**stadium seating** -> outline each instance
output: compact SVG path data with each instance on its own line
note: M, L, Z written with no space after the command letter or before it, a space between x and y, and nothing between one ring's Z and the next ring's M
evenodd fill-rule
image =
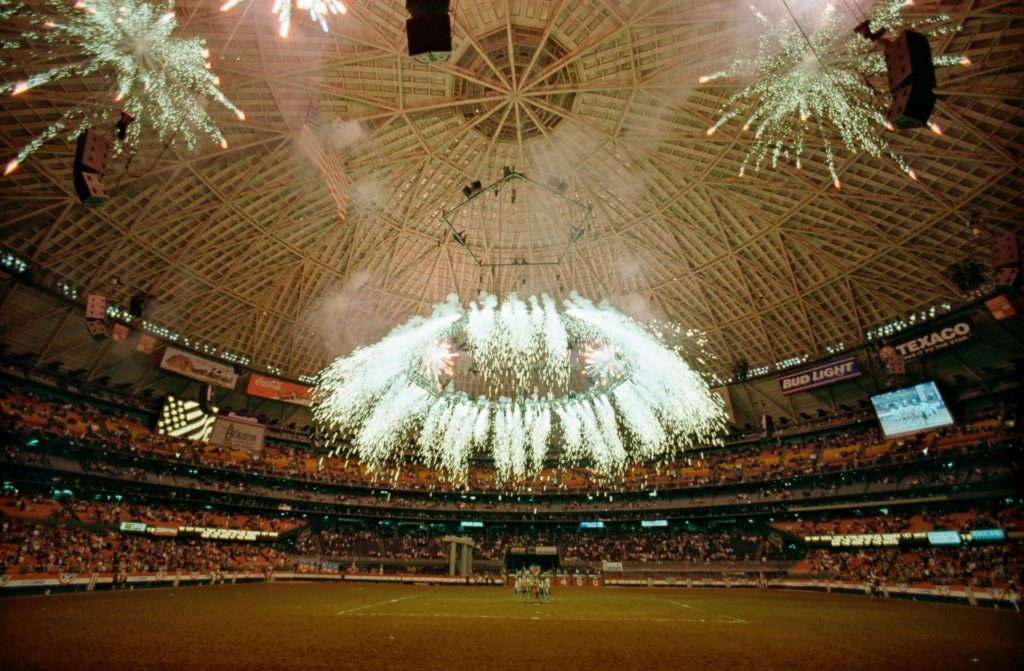
M150 432L140 414L9 389L0 395L1 428L7 439L1 458L18 484L35 493L0 497L0 518L4 526L0 572L207 570L282 568L302 556L356 562L399 562L401 571L446 564L447 546L441 536L466 515L498 517L477 540L475 558L493 569L510 547L552 544L566 565L600 569L603 562L622 562L634 569L655 565L782 562L791 574L839 579L986 585L1003 584L1021 573L1020 542L952 549L920 547L840 549L804 549L804 536L998 528L1012 534L1024 530L1024 522L1015 505L992 505L985 490L1013 480L1020 468L1019 433L999 419L999 410L981 411L973 421L950 429L895 440L885 439L871 426L828 427L771 441L746 439L734 445L705 449L654 467L634 466L613 480L596 479L586 468L548 468L528 483L517 483L514 497L485 466L474 466L467 484L457 489L437 471L420 466L373 473L355 460L318 454L290 444L268 444L259 456ZM142 536L121 530L121 523L276 532L287 538L244 543ZM979 490L980 504L914 504L914 497L954 486ZM701 511L709 522L639 530L637 520L682 509ZM317 513L367 516L363 526L337 529L301 518ZM787 506L809 501L839 501L837 511L797 516ZM583 532L565 515L616 520L602 532ZM376 519L439 520L431 527L418 523L402 530L376 526ZM712 521L734 508L758 518L724 527ZM547 518L546 531L520 529L517 525ZM41 492L62 487L75 492L59 500ZM891 512L882 505L898 494L906 500Z

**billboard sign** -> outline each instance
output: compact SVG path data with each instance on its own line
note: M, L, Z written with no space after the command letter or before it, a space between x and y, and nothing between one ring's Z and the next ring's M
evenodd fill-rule
M835 383L844 380L855 378L862 374L855 356L849 356L831 361L799 372L786 375L779 378L782 393L787 395Z
M936 328L919 336L894 345L893 346L906 362L953 346L970 340L973 336L972 326L969 319L962 319L939 328Z
M312 401L311 393L312 391L310 387L285 380L254 373L249 376L246 393L252 396L269 399L306 406L310 406Z
M160 362L160 367L164 369L199 381L231 389L237 385L238 375L232 366L208 360L192 353L172 347L167 347Z
M259 454L262 449L267 427L255 419L229 412L217 416L209 439L209 443L231 449L244 451L253 454Z

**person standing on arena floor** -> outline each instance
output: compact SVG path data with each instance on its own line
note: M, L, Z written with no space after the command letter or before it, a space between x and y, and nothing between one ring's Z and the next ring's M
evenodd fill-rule
M1014 608L1018 614L1022 614L1021 603L1022 598L1018 586L1014 581L1010 581L1007 586L1007 591L1006 598Z

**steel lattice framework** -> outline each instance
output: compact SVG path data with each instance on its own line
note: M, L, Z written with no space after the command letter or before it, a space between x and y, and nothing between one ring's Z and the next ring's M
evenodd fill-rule
M205 147L195 153L148 138L129 166L116 160L107 175L114 195L105 206L87 211L77 203L70 176L74 144L51 141L0 185L2 246L74 283L81 297L119 277L122 294L143 290L158 297L152 319L202 344L248 357L253 367L295 377L313 372L349 347L378 336L453 292L468 298L482 290L566 295L570 290L705 331L724 375L737 357L755 366L860 343L867 328L938 303L964 300L945 269L968 255L988 263L984 236L971 236L966 225L972 216L991 232L1021 229L1023 190L1024 12L1013 1L918 2L909 12L947 12L963 29L932 44L933 52L964 54L972 66L939 71L935 119L946 132L902 131L892 143L921 176L913 183L889 161L838 153L843 185L838 191L812 145L801 171L788 167L737 176L750 139L731 128L705 134L736 82L697 83L700 76L729 64L739 47L757 41L747 3L676 0L468 0L453 2L453 55L449 62L423 66L406 56L405 5L399 0L352 1L327 35L311 22L293 22L288 40L278 37L276 19L258 2L225 13L211 0L180 0L176 12L183 30L206 38L225 93L248 118L219 117L230 148ZM466 184L501 180L506 166L593 208L586 233L574 243L565 265L514 264L483 270L454 239L442 215L462 203ZM118 362L97 357L82 328L67 328L72 308L44 309L9 287L2 292L4 341L100 377ZM0 150L7 157L98 82L75 79L2 101ZM528 227L515 241L527 259L536 246L552 244L549 233ZM13 39L24 26L4 25L4 39ZM773 0L758 0L764 11L782 11Z

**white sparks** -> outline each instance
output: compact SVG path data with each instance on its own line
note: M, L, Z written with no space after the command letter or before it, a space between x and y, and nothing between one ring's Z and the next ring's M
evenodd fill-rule
M701 83L724 78L751 80L726 101L715 124L707 131L708 136L736 117L746 118L742 130L754 129L754 136L739 173L743 175L748 164L759 170L767 163L776 168L780 160L800 165L810 135L816 136L823 147L827 167L837 189L839 185L832 144L836 132L843 146L852 153L863 152L876 157L887 155L908 175L910 169L901 157L887 150L888 140L880 135L881 128L893 129L883 116L888 94L879 95L866 80L886 74L884 57L872 42L848 30L852 20L830 4L807 20L803 34L790 15L774 21L752 9L763 30L753 56L737 58L728 69L699 78ZM951 32L948 16L906 19L900 14L906 0L883 0L875 6L869 22L871 32L884 30L892 34L905 29L924 29L932 35ZM933 59L937 68L962 63L967 57L942 55Z
M378 342L337 360L319 374L314 393L314 416L332 444L348 441L362 460L375 470L413 456L459 480L465 477L471 455L478 450L491 456L501 480L516 480L539 472L552 444L560 447L562 460L587 463L602 474L618 472L631 463L654 458L701 441L714 442L725 422L720 400L709 392L706 382L654 333L606 304L596 305L574 293L560 309L547 295L522 300L512 294L501 299L484 294L465 309L453 298L435 307L431 316L414 318ZM487 393L474 395L458 387L455 357L471 356L473 369L486 383ZM578 388L569 384L574 369L590 380ZM581 352L575 369L570 357L572 350ZM453 341L458 341L465 352L455 352ZM538 394L537 384L548 389Z
M589 378L600 386L605 386L612 381L620 379L625 371L625 366L616 348L612 345L602 346L586 345L582 354L585 370Z
M51 67L20 82L0 86L0 91L18 95L56 81L70 78L101 77L108 88L65 112L19 152L15 162L20 163L43 143L66 131L73 138L89 125L102 125L123 112L137 121L127 128L125 140L114 139L115 151L137 146L144 126L154 130L161 141L178 137L192 150L201 135L223 144L222 132L206 110L206 100L215 99L243 120L245 115L219 92L217 76L208 71L207 52L202 39L174 37L176 22L173 0L153 3L142 0L81 0L75 7L56 0L46 2L46 15L30 10L29 19L49 29L40 35L50 47L45 54L36 54ZM116 101L120 108L113 111L105 101Z
M347 14L347 7L338 0L274 0L269 11L276 14L279 26L277 31L280 37L287 38L289 34L293 8L308 14L310 21L320 26L323 32L329 32L329 17ZM225 12L229 11L246 0L228 0L219 8Z
M424 377L432 380L439 389L443 388L443 381L453 375L455 368L455 363L458 353L454 351L452 342L447 338L436 342L433 347L428 347L423 353L420 370Z

